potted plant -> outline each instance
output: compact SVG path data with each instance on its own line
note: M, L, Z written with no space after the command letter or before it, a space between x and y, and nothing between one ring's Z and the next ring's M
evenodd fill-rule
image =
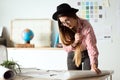
M18 72L22 72L21 71L20 65L16 62L12 60L6 60L1 64L0 65L5 67L9 69L13 69L11 70L15 71L16 75Z

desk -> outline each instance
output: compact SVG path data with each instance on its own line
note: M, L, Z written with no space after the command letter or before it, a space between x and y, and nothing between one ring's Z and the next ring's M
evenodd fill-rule
M45 70L31 69L26 69L22 70L22 73L16 76L14 80L107 80L105 79L110 80L112 80L112 75L113 71L105 70L102 71L102 74L98 75L94 72L86 70L87 71L77 71L71 70L73 71L62 70L64 71L60 70Z

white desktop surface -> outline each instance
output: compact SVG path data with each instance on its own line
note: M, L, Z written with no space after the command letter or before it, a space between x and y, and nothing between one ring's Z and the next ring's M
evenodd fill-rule
M77 79L78 80L106 80L108 77L109 79L108 80L112 80L112 78L109 78L112 75L113 71L109 70L102 70L102 76L98 75L97 76L95 72L85 71L87 72L83 71L78 71L80 72L76 71L77 72L71 71L67 71L67 67L66 62L67 58L65 57L67 57L67 53L62 49L50 48L7 48L8 50L8 59L13 59L19 63L22 67L22 68L26 68L22 70L22 74L21 74L17 76L16 76L14 80L57 80L55 79L60 80L62 79L63 80L69 79L76 80L76 79L72 79L74 78L78 78ZM36 68L40 69L42 70L33 69ZM91 75L90 76L90 77L87 76ZM104 76L103 74L104 72Z
M78 71L70 70L72 71L62 70L42 70L36 69L30 68L32 69L23 69L21 74L17 75L15 78L15 80L105 80L110 77L112 76L113 71L109 70L102 70L102 73L98 75L94 72L90 71L85 70L87 71ZM112 80L112 78L109 79Z

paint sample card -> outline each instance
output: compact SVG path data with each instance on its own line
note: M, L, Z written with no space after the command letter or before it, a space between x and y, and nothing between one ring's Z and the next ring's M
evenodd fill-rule
M80 12L79 13L80 17L84 18L90 21L93 20L91 21L97 22L101 19L103 19L103 11L102 13L103 9L103 6L101 5L100 4L98 1L80 1L82 2L77 2L77 4L79 7Z
M96 22L103 21L105 17L105 10L103 5L103 1L99 0L77 0L73 2L73 0L71 0L67 3L71 3L70 4L78 9L79 9L78 15L82 18L89 20L91 22Z

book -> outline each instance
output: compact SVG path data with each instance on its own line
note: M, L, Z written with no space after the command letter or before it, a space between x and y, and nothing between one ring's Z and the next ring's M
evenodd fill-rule
M0 27L0 37L2 37L3 27Z
M54 48L55 47L57 47L57 45L59 42L59 36L58 32L55 36Z

